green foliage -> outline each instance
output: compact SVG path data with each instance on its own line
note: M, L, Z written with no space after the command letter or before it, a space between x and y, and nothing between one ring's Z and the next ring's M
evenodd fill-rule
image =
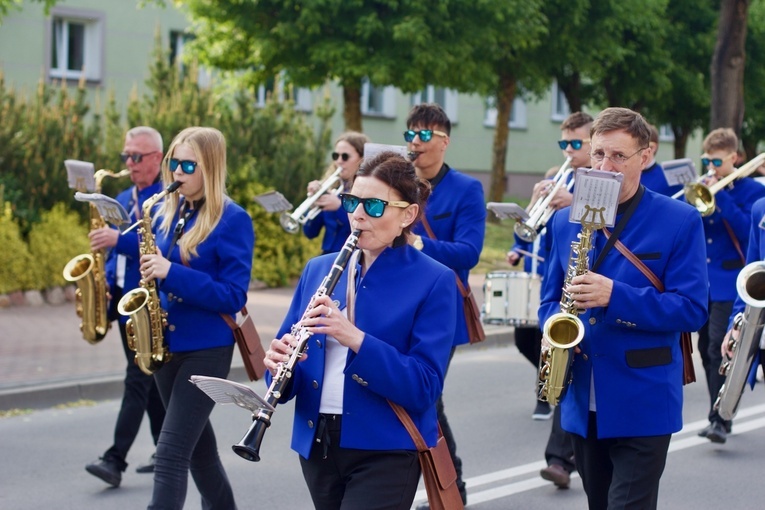
M37 277L34 287L41 290L49 287L62 285L66 283L62 274L63 269L67 262L77 255L90 252L90 247L87 236L88 230L86 226L82 224L78 215L61 204L57 204L49 211L43 212L41 221L35 224L29 234L29 251L37 267Z
M9 202L0 204L4 208L0 212L0 253L0 294L21 290L28 290L34 288L35 278L35 271L34 260L30 254L27 245L22 239L19 226L14 220Z

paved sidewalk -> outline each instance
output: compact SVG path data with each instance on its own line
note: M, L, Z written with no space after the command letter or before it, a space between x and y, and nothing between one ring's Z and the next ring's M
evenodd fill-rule
M75 315L73 302L58 306L44 305L37 307L15 307L0 309L0 410L19 408L42 408L82 399L100 400L121 397L125 363L118 330L115 326L99 344L91 345L81 338L79 327L80 319ZM248 309L252 315L264 344L274 337L289 306L294 289L287 287L252 291L248 294ZM486 325L487 343L512 342L512 327ZM240 355L235 351L230 379L246 382L246 378ZM484 275L471 275L470 283L480 307L483 300L482 288Z

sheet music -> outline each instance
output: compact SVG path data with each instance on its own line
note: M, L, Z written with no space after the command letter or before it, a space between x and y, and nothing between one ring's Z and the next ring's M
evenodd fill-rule
M375 143L364 143L364 159L370 159L379 154L383 152L389 151L394 152L398 154L407 159L407 150L406 146L394 145L390 145Z
M104 221L119 228L127 227L131 221L127 211L117 200L99 193L89 193L76 192L74 198L79 201L88 202L95 205Z
M665 178L669 186L682 185L693 182L699 177L693 161L688 158L680 159L672 160L661 163Z
M494 202L489 202L486 206L487 210L492 211L499 219L514 219L518 221L526 221L530 217L525 209L514 203Z
M569 221L580 224L587 205L592 209L604 208L603 215L606 222L604 226L613 226L615 222L618 201L623 179L623 174L592 169L579 168L576 172L574 192L570 212Z
M266 211L270 213L287 211L292 209L292 205L279 191L270 191L254 197L254 200L266 209Z
M214 401L219 404L228 404L232 403L240 407L250 410L253 414L262 409L274 411L274 407L263 399L249 387L245 385L224 379L213 377L197 375L192 375L189 380L203 391Z
M67 172L68 182L69 188L84 192L91 192L95 191L95 168L93 163L84 161L68 159L64 161Z

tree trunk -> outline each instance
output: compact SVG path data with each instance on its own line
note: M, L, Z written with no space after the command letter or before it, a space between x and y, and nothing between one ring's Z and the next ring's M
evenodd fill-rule
M490 201L501 202L504 197L506 186L506 175L505 171L509 133L509 122L517 85L515 76L507 74L502 74L499 79L499 88L496 99L497 114L492 156L492 167L489 197ZM493 214L488 216L490 222L499 222L498 218Z
M578 112L582 111L582 90L581 77L578 72L574 72L569 76L565 77L561 75L557 76L556 78L558 86L565 96L568 103L570 112Z
M745 44L747 29L747 17L750 0L722 0L721 4L716 43L710 68L711 80L711 106L710 129L725 127L731 128L740 136L744 113L744 88Z
M361 97L361 91L360 84L353 85L343 84L343 90L344 108L343 112L346 131L353 131L362 132Z
M674 155L675 159L680 159L685 157L687 142L690 132L690 130L685 128L682 126L678 126L672 125L672 128L674 136L674 140L673 144L674 148Z

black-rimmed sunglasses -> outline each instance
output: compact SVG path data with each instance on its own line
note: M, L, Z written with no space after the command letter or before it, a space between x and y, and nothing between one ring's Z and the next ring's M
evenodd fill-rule
M189 175L194 173L196 169L197 165L197 161L185 160L180 160L175 158L171 158L169 162L169 167L171 172L175 172L180 164L182 172Z
M394 207L403 208L409 207L410 203L403 201L387 201L377 198L361 198L351 194L339 194L343 208L348 213L353 213L361 202L365 211L370 217L379 218L384 214L385 207L389 205Z
M128 153L126 152L120 153L120 158L123 163L125 163L130 159L136 164L141 162L144 157L154 154L159 151L153 151L148 153Z
M331 153L332 161L336 161L339 157L343 162L347 162L350 158L350 154L348 153L341 153L333 152Z

